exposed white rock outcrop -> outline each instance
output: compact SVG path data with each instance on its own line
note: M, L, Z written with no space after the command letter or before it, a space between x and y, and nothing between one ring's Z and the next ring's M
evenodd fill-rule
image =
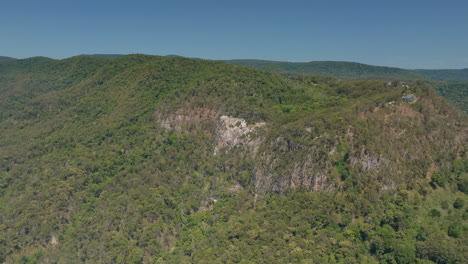
M254 156L255 155L261 142L261 137L256 133L258 128L264 127L266 124L265 122L261 122L250 125L243 119L222 115L219 119L216 131L217 144L214 150L215 155L219 154L222 150L227 152L231 149L236 146L244 146L248 148Z
M52 234L51 237L50 245L51 244L53 246L57 245L58 243L58 239L56 234Z

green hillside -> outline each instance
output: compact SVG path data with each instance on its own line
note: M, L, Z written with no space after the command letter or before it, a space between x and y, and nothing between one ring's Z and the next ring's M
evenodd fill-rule
M462 82L450 82L430 81L429 83L436 89L438 93L444 97L449 101L466 113L468 113L468 81Z
M410 70L397 68L376 66L369 65L351 62L319 61L300 63L254 60L230 60L226 63L249 67L269 72L285 74L309 74L347 79L348 80L368 79L399 80L423 80L434 81L434 86L441 95L445 97L452 103L457 106L465 112L468 112L467 98L468 88L468 69L454 70Z
M59 61L41 57L0 63L0 262L9 263L466 263L468 259L467 218L468 167L466 115L448 103L427 83L420 81L402 83L377 80L338 81L332 78L303 75L284 76L220 62L174 57L127 55L112 60L82 55Z

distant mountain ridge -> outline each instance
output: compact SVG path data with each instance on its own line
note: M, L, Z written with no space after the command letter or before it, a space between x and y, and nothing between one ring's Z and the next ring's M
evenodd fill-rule
M464 68L466 69L441 69L437 70L423 69L412 70L412 71L423 75L428 77L433 80L442 81L468 81L468 68Z
M5 61L17 60L15 58L4 56L0 56L0 62Z
M98 58L111 59L121 57L126 55L123 54L83 54L78 56L88 56Z
M225 62L236 65L250 67L265 71L279 73L306 74L310 74L334 77L354 79L372 79L376 78L383 79L394 79L396 78L406 80L423 79L441 81L468 81L468 69L418 69L412 70L393 67L377 66L353 62L339 61L322 61L300 62L290 62L244 59L246 60L225 60Z

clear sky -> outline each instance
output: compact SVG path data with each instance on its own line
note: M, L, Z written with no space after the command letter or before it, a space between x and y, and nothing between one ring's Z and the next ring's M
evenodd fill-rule
M0 55L21 58L36 56L44 56L60 59L80 54L111 53L125 54L134 53L161 55L175 54L183 56L210 59L257 59L291 61L335 60L360 62L369 64L410 68L468 68L468 0L330 0L310 1L218 0L127 1L73 0L0 0Z

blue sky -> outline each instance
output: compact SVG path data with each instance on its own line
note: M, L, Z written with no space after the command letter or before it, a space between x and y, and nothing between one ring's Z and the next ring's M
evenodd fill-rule
M36 56L45 56L59 59L81 54L106 53L137 53L161 55L175 54L183 56L210 59L259 59L289 61L305 61L326 60L353 61L376 65L393 66L407 68L468 68L468 0L424 0L347 0L309 1L217 0L128 1L50 0L3 0L0 6L0 55L21 58Z

